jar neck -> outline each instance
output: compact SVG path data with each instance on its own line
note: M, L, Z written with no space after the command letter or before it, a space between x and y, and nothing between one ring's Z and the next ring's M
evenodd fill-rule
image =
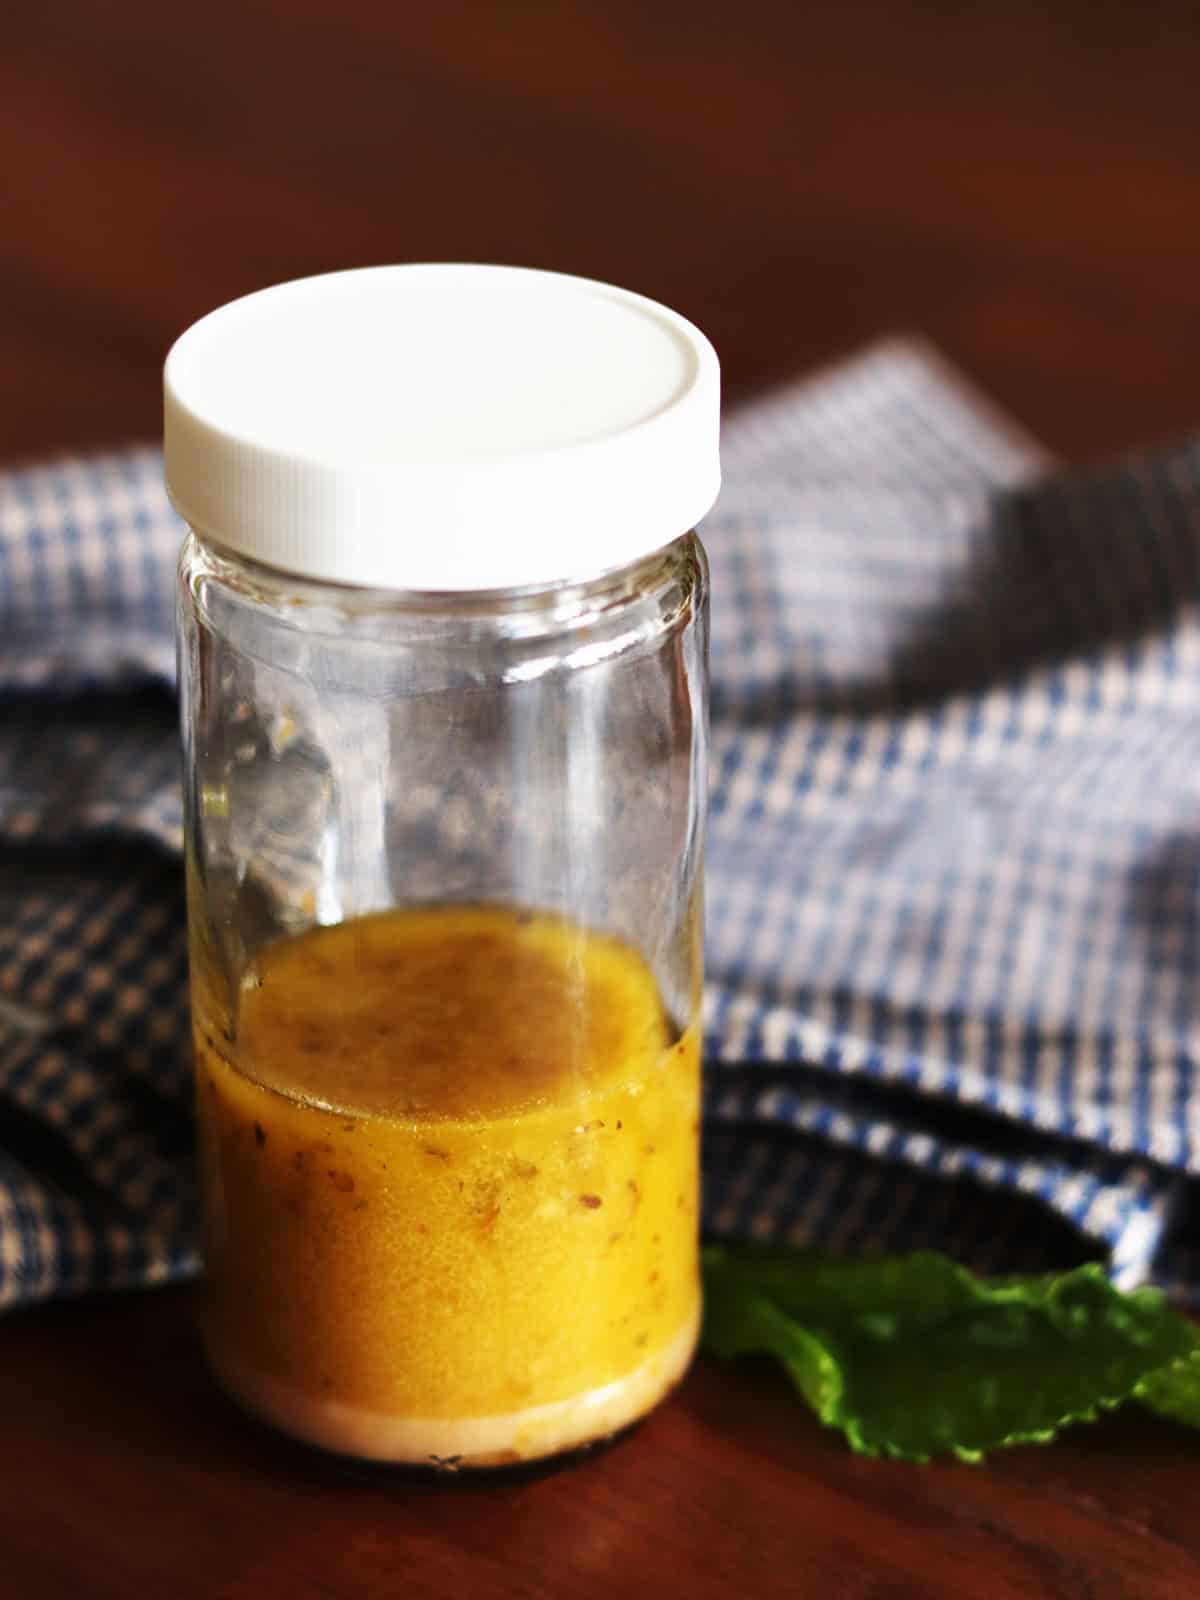
M307 632L336 632L389 643L401 638L479 637L498 634L511 639L532 639L612 624L624 629L631 609L648 611L659 629L678 614L690 615L707 589L707 563L697 535L688 533L636 563L583 580L531 588L450 592L383 590L316 581L271 568L224 549L218 541L193 529L182 554L184 578L214 584L227 597L273 613L282 623Z

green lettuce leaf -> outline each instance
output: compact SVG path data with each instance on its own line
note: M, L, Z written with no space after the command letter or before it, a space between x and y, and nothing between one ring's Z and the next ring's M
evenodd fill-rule
M1095 1263L1048 1275L983 1279L936 1253L854 1260L714 1248L704 1252L706 1307L703 1347L719 1357L765 1352L779 1359L822 1422L840 1428L855 1450L917 1462L945 1452L975 1462L988 1450L1020 1442L1046 1442L1067 1424L1085 1421L1134 1397L1174 1417L1200 1419L1200 1333L1151 1288L1120 1293Z
M1190 1426L1200 1428L1200 1349L1183 1360L1152 1374L1139 1385L1137 1396L1145 1405L1159 1414Z

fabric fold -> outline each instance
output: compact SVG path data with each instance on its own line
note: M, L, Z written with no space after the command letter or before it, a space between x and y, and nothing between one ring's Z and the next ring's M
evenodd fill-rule
M705 1225L709 1232L849 1250L935 1247L997 1272L1100 1256L1123 1285L1151 1279L1200 1298L1198 1034L1192 1008L1200 960L1200 447L1188 442L1114 466L1063 472L925 346L895 340L734 415L725 433L726 491L702 530L713 568L713 786L709 853ZM0 474L0 1305L168 1279L195 1271L180 813L171 620L180 526L167 506L158 453L145 449Z

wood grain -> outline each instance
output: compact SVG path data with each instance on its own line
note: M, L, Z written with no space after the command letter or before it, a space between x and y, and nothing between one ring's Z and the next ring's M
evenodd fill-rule
M496 259L590 273L660 296L696 318L721 348L729 394L741 398L896 328L925 332L1053 448L1078 457L1191 427L1200 413L1200 33L1192 0L992 0L438 0L209 0L204 7L151 0L57 0L6 14L0 77L0 455L10 461L157 435L161 357L174 334L216 303L274 280L349 264L416 258ZM0 1328L0 1597L133 1596L270 1600L705 1596L1114 1600L1200 1593L1195 1439L1145 1416L1124 1416L1045 1450L1017 1450L984 1467L903 1468L860 1460L806 1418L774 1373L698 1367L676 1399L631 1437L569 1472L487 1486L344 1477L253 1429L208 1384L176 1291L9 1317Z
M1192 1435L1146 1416L1120 1417L1047 1448L1017 1449L981 1469L952 1464L915 1468L858 1459L795 1406L774 1374L700 1364L678 1394L635 1433L574 1467L538 1477L490 1482L347 1473L248 1424L208 1382L192 1331L186 1290L14 1317L4 1327L0 1379L7 1481L0 1503L0 1593L28 1600L170 1596L172 1600L345 1600L402 1595L420 1600L483 1594L499 1600L609 1600L614 1596L688 1595L698 1600L835 1596L842 1600L977 1596L991 1600L1178 1599L1200 1590L1200 1550L1192 1504L1197 1449Z
M434 7L393 0L210 0L203 8L148 0L63 0L11 9L0 59L0 286L0 449L8 459L158 433L160 360L171 337L215 303L274 280L337 266L409 258L486 258L604 275L666 299L697 318L720 346L731 396L742 396L895 327L924 330L1057 449L1088 453L1186 426L1195 418L1200 327L1200 120L1193 111L1200 36L1191 0L1134 6L1077 0L815 0L442 0Z

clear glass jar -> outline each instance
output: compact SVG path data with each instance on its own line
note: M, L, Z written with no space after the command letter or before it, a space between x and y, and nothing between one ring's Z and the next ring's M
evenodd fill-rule
M707 574L700 541L690 532L595 578L438 593L316 579L247 556L247 540L208 526L191 532L182 549L179 630L199 1151L207 1267L203 1319L207 1354L220 1382L252 1411L311 1444L365 1459L479 1466L538 1459L605 1437L648 1411L684 1373L697 1337L702 863L706 762Z

